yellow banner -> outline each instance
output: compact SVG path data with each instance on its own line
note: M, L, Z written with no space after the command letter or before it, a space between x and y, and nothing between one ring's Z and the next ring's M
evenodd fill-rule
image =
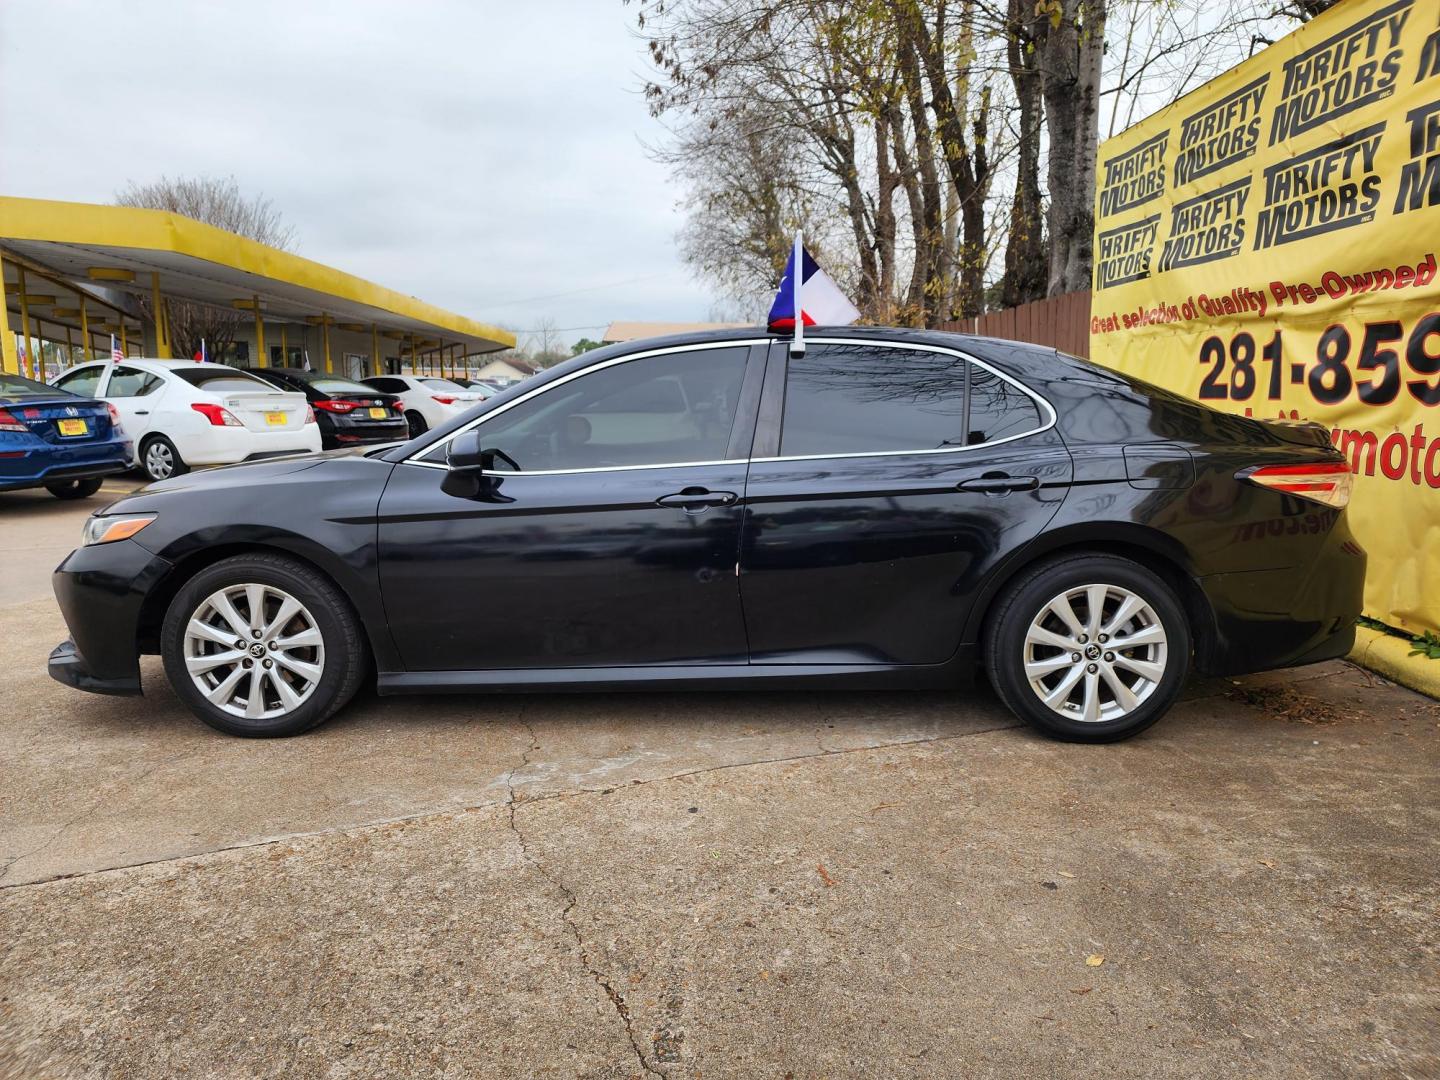
M1346 0L1286 38L1099 148L1090 349L1094 359L1228 411L1261 417L1307 418L1326 425L1358 474L1348 517L1357 538L1369 551L1366 613L1398 627L1440 630L1440 179L1440 4L1435 0Z

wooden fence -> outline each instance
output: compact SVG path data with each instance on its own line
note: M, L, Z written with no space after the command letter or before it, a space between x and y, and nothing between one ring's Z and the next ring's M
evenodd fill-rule
M1088 358L1091 293L1083 290L975 317L942 323L937 328L949 331L1023 341L1050 346L1071 354Z

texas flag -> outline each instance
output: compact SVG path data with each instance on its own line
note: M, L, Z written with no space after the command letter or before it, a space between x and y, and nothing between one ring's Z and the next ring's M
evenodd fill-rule
M860 312L840 290L828 274L823 271L804 247L798 241L787 262L783 278L768 317L768 326L771 331L795 329L797 291L795 287L796 257L800 257L801 267L798 297L802 326L825 325L848 325L860 319Z

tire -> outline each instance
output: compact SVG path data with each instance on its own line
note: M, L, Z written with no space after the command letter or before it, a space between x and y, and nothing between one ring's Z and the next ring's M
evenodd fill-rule
M76 500L90 497L100 490L103 482L102 478L84 478L45 484L46 490L55 497L64 500Z
M167 675L178 696L201 721L221 732L244 737L284 737L307 731L330 717L353 697L369 665L369 652L357 618L345 597L330 581L312 567L281 555L261 553L231 557L202 570L182 586L168 608L161 632L161 651ZM297 606L281 626L275 624L287 602ZM257 598L263 617L251 619L250 604ZM192 673L191 667L219 656L229 656ZM270 644L288 640L298 643L288 648ZM256 635L253 623L262 625L262 635ZM197 622L211 629L196 633ZM254 691L258 677L260 690L256 704ZM263 636L263 630L273 628L274 636Z
M998 598L985 631L985 666L991 682L1005 705L1016 715L1050 737L1067 741L1093 743L1113 742L1136 735L1160 719L1175 700L1189 672L1192 639L1186 614L1172 588L1158 575L1134 561L1110 555L1079 554L1048 561L1019 576ZM1091 618L1091 597L1100 598L1100 623ZM1130 648L1113 646L1137 635L1141 641ZM1067 603L1070 619L1063 618Z
M424 433L428 430L428 424L420 413L414 410L405 412L405 417L409 426L409 437L413 439Z
M189 467L185 463L171 440L162 435L150 435L142 441L139 452L139 461L142 472L152 481L158 481L181 475L189 471Z

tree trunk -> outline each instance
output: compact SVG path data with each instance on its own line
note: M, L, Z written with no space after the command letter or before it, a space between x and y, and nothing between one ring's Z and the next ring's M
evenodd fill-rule
M1056 21L1044 14L1035 20L1041 64L1046 121L1049 138L1049 195L1048 232L1050 249L1048 293L1053 296L1089 288L1092 268L1096 156L1098 145L1098 110L1106 0L1065 0Z
M1048 280L1048 262L1045 246L1043 211L1039 178L1042 114L1042 86L1035 53L1028 48L1030 40L1025 32L1026 14L1024 0L1010 0L1007 49L1010 72L1018 104L1017 182L1012 202L1000 302L1011 308L1046 296Z

